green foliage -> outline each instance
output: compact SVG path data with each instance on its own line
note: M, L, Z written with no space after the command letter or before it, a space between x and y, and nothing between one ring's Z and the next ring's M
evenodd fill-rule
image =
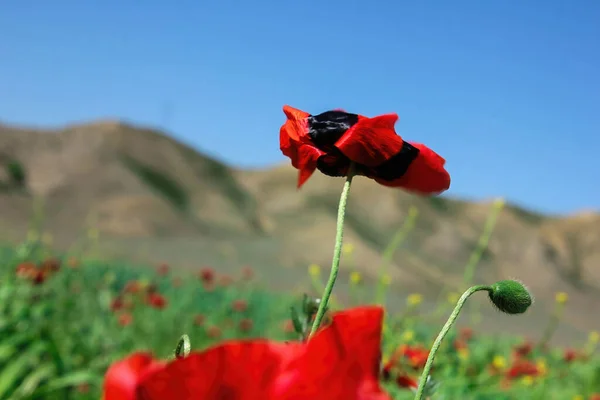
M177 209L181 211L187 211L189 204L189 199L186 190L178 183L165 174L128 156L123 156L123 163L143 181L154 190L160 194L165 198Z
M10 160L6 165L6 170L12 184L18 187L24 187L26 183L26 174L24 166L20 162L16 160Z
M308 303L298 298L273 294L260 289L255 283L237 279L227 284L218 273L213 283L204 283L196 275L180 274L175 270L163 273L125 263L79 258L75 264L67 254L61 258L62 266L39 285L33 285L29 279L18 277L15 271L24 262L38 262L50 258L49 250L36 243L25 243L17 248L0 248L0 400L11 399L101 399L103 377L107 367L113 362L137 350L152 350L159 358L170 359L177 355L184 356L190 352L203 349L225 339L263 337L279 340L298 340L299 332L282 330L284 322L292 323L290 308L295 307L297 329L305 330L308 325L303 319ZM598 357L566 363L559 351L544 352L535 350L530 359L535 363L545 360L548 372L528 386L519 378L508 388L501 386L503 375L491 375L489 371L495 357L503 356L509 364L514 347L521 343L515 338L489 337L477 334L468 343L468 356L460 355L453 345L460 336L452 330L436 357L434 375L439 386L431 399L570 399L577 394L588 396L600 385L600 361ZM388 316L383 345L384 354L388 357L402 344L428 346L440 327L427 322L427 315L420 312L416 305L397 316ZM164 309L151 308L141 294L151 286L168 301ZM413 399L413 393L388 382L386 386L396 399ZM119 298L125 301L127 308L115 310L114 301ZM240 322L247 319L253 322L251 329L241 330ZM241 300L245 307L234 307L235 300ZM129 288L136 282L138 292ZM130 318L129 323L123 326L124 317Z

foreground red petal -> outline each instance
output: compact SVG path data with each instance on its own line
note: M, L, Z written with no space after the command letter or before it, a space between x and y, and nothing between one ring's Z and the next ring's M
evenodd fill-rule
M392 400L379 385L379 378L381 355L381 339L383 320L383 309L379 307L359 307L333 315L332 324L321 330L307 343L304 356L299 358L282 373L275 384L272 399L285 400L321 399Z
M138 390L139 400L152 400L175 399L181 400L204 399L222 399L241 400L264 399L269 388L270 383L278 372L283 362L292 357L302 348L302 344L296 343L288 345L282 344L272 344L266 341L234 342L218 346L205 352L192 354L186 358L174 361L165 368L149 376L143 381Z
M145 377L139 386L137 399L150 400L177 399L182 400L205 399L252 400L325 400L341 398L351 400L391 400L379 385L380 346L383 312L381 307L362 307L335 314L331 324L320 331L307 343L275 343L264 340L226 343L201 353L196 353L171 363L165 368Z
M395 131L394 126L398 119L398 114L387 114L372 118L360 117L359 122L351 128L336 142L335 146L347 157L354 162L370 167L375 167L380 165L394 156L399 153L403 145L403 140Z
M133 400L137 399L136 392L138 385L145 376L164 367L164 363L153 359L152 355L148 353L135 353L127 358L113 364L106 373L104 384L104 400Z

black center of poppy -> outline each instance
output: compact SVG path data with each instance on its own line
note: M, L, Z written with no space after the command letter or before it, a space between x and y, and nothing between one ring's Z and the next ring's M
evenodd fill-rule
M309 136L316 147L322 150L326 151L349 129L358 122L358 115L344 112L345 111L328 111L317 115L308 117Z
M400 152L389 159L380 165L374 168L371 168L373 175L381 179L388 181L392 181L401 177L405 174L411 164L417 157L420 151L408 142L404 141Z

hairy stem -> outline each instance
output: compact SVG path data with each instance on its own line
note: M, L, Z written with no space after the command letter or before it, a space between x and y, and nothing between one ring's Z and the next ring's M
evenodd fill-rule
M342 248L344 223L347 201L353 177L354 177L354 165L351 164L346 179L340 198L338 209L335 244L331 269L329 278L324 290L309 337L315 334L319 327L324 316L333 288L338 274Z
M458 301L450 316L438 335L433 344L419 381L419 385L414 400L421 400L423 397L429 374L436 354L444 338L452 327L459 315L461 310L469 297L476 292L481 291L492 291L492 287L485 285L477 285L471 287L465 291Z

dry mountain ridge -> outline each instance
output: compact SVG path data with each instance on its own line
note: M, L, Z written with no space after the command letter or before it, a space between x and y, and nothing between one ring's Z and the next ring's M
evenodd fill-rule
M239 252L239 262L259 264L264 268L291 267L284 279L295 280L294 276L303 276L307 263L315 262L325 265L330 262L338 197L343 181L315 174L299 192L296 188L296 171L288 165L262 170L235 170L197 152L158 131L118 122L99 122L49 131L0 126L0 166L17 160L26 174L25 190L15 190L10 183L10 174L0 167L0 223L2 236L16 241L28 229L36 198L44 198L46 214L45 227L65 246L90 225L97 227L105 237L129 243L147 241L152 243L151 256L175 261L210 258L217 248L212 244L228 242ZM490 210L491 203L472 203L444 198L425 198L382 187L360 177L354 182L349 204L345 238L357 248L352 260L345 259L344 268L357 267L368 276L374 276L383 249L402 224L411 206L416 206L420 213L414 230L396 255L390 271L393 278L412 289L425 291L443 283L460 283L463 268L476 244ZM484 282L517 277L528 283L537 296L541 308L550 307L555 291L564 290L570 292L573 306L580 310L591 310L600 305L600 217L596 212L558 218L552 218L509 205L502 213L489 246L478 269L477 280ZM200 253L200 245L190 244L185 250L159 251L162 244L185 240L205 244ZM591 329L587 311L570 315L572 323L583 329ZM122 251L134 251L133 245Z
M234 232L261 232L262 228L253 198L236 181L228 167L185 146L156 130L139 128L124 123L100 121L96 123L70 126L56 131L44 131L0 126L0 163L6 164L16 159L25 170L27 194L6 189L0 198L2 224L21 231L26 227L34 198L44 198L48 226L66 240L71 239L89 224L93 224L106 234L124 236L164 236L168 235L221 234L228 235Z

